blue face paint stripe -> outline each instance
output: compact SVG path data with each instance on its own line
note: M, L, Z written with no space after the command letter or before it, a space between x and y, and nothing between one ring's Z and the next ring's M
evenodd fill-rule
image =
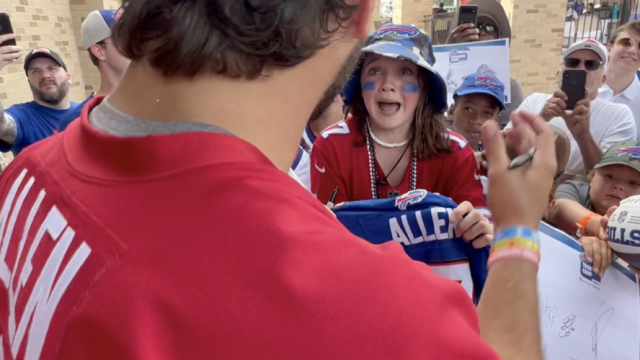
M403 84L401 88L401 91L405 93L418 93L419 89L418 85L416 84Z
M365 82L363 85L363 91L375 91L375 83L373 82Z

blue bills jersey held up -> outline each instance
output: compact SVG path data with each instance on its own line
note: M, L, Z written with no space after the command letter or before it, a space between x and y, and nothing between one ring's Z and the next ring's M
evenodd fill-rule
M454 201L447 197L424 190L414 190L395 198L367 200L343 203L333 209L338 219L353 234L373 244L380 244L390 241L395 241L402 244L407 254L414 260L426 263L438 274L458 282L465 288L476 304L480 296L488 271L487 264L490 248L476 249L469 243L455 236L449 217L457 205ZM484 209L485 217L489 213Z

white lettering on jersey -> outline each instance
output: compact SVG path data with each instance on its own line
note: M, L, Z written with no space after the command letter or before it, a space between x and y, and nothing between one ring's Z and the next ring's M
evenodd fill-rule
M473 298L473 280L469 263L466 261L462 262L459 262L447 264L429 264L430 268L437 274L444 277L457 282L461 284L467 293Z
M0 230L2 245L0 249L0 278L9 295L8 340L14 358L18 353L27 335L24 359L29 360L39 359L51 321L60 300L76 275L91 253L90 248L84 241L73 254L67 254L76 232L69 226L65 218L55 205L48 209L43 209L47 214L34 235L30 231L46 192L42 188L38 193L37 198L31 207L26 220L20 210L35 181L34 176L28 180L14 204L14 198L27 174L26 168L14 182L5 200L0 213ZM17 229L23 229L18 246L16 259L10 271L6 261L6 257L19 214L24 224L18 223ZM46 261L38 261L34 266L33 259L35 254L46 241L55 243L51 252L47 254L38 254L40 259L46 258ZM23 311L16 311L16 304L25 304ZM32 289L30 293L20 293L25 288ZM61 267L63 260L69 259L62 270ZM18 301L25 297L27 301ZM27 244L31 244L27 250Z
M321 136L325 139L327 139L330 135L335 134L349 134L350 132L348 125L343 121L341 121L326 129L321 133Z
M468 145L467 140L462 137L457 135L457 134L449 132L448 135L450 140L457 142L460 148L463 149Z
M437 206L429 209L431 214L433 228L427 229L424 223L421 211L416 211L414 216L419 227L421 236L415 237L408 221L408 215L400 215L400 223L397 218L393 218L389 219L389 225L393 240L398 242L406 246L419 243L437 240L445 240L454 238L453 233L453 224L450 223L448 227L445 220L441 214L446 214L447 219L454 210Z

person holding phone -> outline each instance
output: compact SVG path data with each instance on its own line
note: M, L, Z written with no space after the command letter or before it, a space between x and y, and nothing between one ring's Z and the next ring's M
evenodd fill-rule
M469 6L477 7L477 17L475 23L464 22L462 11L463 6L457 11L451 23L450 33L446 44L464 43L508 38L511 45L511 30L509 20L503 7L498 0L473 0L464 5ZM511 98L509 103L505 104L505 110L500 113L499 120L501 127L504 127L509 121L510 114L520 105L524 98L523 90L519 81L511 76L510 80Z
M69 101L69 88L72 82L71 77L63 60L55 51L47 48L33 48L27 55L24 62L24 70L33 95L33 101L13 105L5 110L0 103L0 151L5 152L11 151L14 155L18 155L23 149L54 134L57 130L61 118L76 107L77 103ZM0 63L0 70L20 57L22 53L18 46L0 46L0 53L3 59ZM0 35L0 43L13 38L13 34Z
M576 177L583 176L593 169L608 148L613 144L618 142L636 140L636 126L633 115L627 106L608 102L598 98L598 90L606 81L606 69L608 58L608 51L605 46L593 40L585 40L572 44L563 54L562 61L559 69L556 74L558 84L560 89L551 94L534 93L524 100L519 109L538 114L548 122L566 132L571 141L571 154L564 173L569 177ZM586 71L586 77L583 81L584 85L575 83L579 88L575 89L563 83L570 72L576 70ZM576 102L573 109L567 109L568 95L562 88L573 94L584 92L584 96Z

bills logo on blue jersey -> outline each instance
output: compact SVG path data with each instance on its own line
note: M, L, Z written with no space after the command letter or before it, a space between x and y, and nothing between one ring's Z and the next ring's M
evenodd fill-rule
M117 21L118 20L119 20L122 15L122 10L117 10L113 15L112 17Z
M402 211L406 211L409 205L418 204L424 200L428 193L426 190L419 189L413 190L399 196L395 200L395 206Z
M472 244L457 236L454 231L454 225L449 219L457 204L450 198L423 190L414 190L395 198L377 199L348 202L333 208L337 218L351 233L375 245L381 245L392 241L401 244L406 253L411 259L428 264L437 274L460 283L474 301L478 302L487 274L487 264L490 248L475 249ZM484 215L489 216L488 210Z
M408 26L402 25L390 25L381 27L378 31L375 38L380 39L389 34L391 34L398 37L402 37L409 38L417 36L419 32L416 28Z
M628 155L633 158L640 158L640 146L633 146L631 147L621 148L616 151L616 157L625 156L623 155Z

